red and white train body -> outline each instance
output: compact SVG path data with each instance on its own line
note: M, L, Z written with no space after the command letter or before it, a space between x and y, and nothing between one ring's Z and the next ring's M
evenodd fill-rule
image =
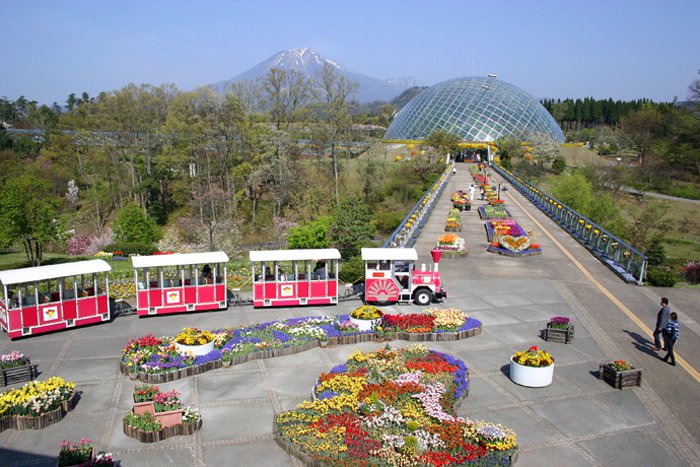
M365 266L365 303L385 303L408 302L413 301L417 304L425 306L430 304L436 299L446 298L447 294L442 287L442 281L438 267L442 252L438 250L431 251L434 264L432 268L421 265L421 269L416 269L417 253L414 248L362 248L361 253Z
M106 321L110 321L109 289L108 276L111 266L103 260L89 260L68 263L11 270L0 271L0 325L11 339Z
M229 259L225 252L213 252L143 256L131 256L136 285L136 308L138 316L145 316L222 309L227 307L226 266Z
M253 307L288 307L304 305L321 305L336 304L338 300L338 267L340 256L338 249L299 249L297 250L282 250L250 251L249 256L252 267L253 301Z

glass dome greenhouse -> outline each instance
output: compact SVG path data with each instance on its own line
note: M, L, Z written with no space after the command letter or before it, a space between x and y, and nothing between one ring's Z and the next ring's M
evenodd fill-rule
M459 135L464 141L490 142L502 137L511 136L521 139L528 139L529 135L543 133L561 144L565 141L564 134L550 114L532 95L513 85L497 79L492 75L487 77L462 77L445 81L426 89L412 99L396 116L390 125L385 135L385 140L422 140L429 136L433 131L442 130Z

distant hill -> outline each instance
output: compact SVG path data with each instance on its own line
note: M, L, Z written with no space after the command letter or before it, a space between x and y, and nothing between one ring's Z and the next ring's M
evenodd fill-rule
M399 95L392 99L390 103L398 110L402 108L412 99L425 89L428 87L426 86L414 86L409 88L404 91Z
M328 63L337 69L345 77L359 85L357 96L358 102L363 103L378 101L390 101L408 88L414 87L418 84L414 78L408 77L396 78L384 80L357 73L344 67L338 62L324 57L309 48L300 48L281 51L250 69L228 80L218 82L212 85L219 93L223 93L224 89L231 83L242 81L253 81L259 78L265 77L271 68L279 68L298 71L312 79L323 67L324 63Z

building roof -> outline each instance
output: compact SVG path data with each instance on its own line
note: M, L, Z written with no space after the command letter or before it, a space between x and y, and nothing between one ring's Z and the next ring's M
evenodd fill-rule
M249 256L250 260L255 262L270 261L292 261L315 260L325 260L340 259L341 256L339 250L335 249L295 249L291 250L276 250L250 251Z
M362 261L375 261L386 260L397 261L395 260L404 261L417 261L417 251L413 248L362 248L361 251Z
M485 77L464 77L448 80L426 89L414 97L394 118L385 135L386 140L421 140L427 138L433 131L440 130L459 135L463 140L486 142L509 136L525 140L534 134L543 134L560 143L566 141L563 133L556 122L538 100L525 91L511 84L497 79L492 75Z
M207 252L179 254L156 255L148 256L131 256L132 264L135 268L162 267L194 264L221 263L226 263L230 260L225 252L218 251L216 252Z

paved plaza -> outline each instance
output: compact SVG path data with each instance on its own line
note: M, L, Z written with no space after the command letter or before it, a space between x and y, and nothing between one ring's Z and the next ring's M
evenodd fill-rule
M486 253L486 232L475 208L484 203L477 200L473 209L462 213L463 232L469 252L466 259L444 259L439 266L449 295L442 305L459 308L483 323L482 335L460 341L430 343L431 348L452 354L465 361L470 370L470 395L458 406L457 415L505 424L516 432L519 446L518 466L673 466L700 465L700 355L700 289L655 289L625 284L512 188L502 195L515 220L533 231L544 254L520 259ZM0 335L0 354L19 349L36 363L42 380L54 374L75 382L81 396L76 408L60 422L41 430L0 432L0 465L55 465L61 441L89 437L98 450L110 451L125 466L225 466L281 466L301 464L276 444L272 434L273 415L309 398L317 375L342 362L355 350L371 351L383 345L376 343L320 348L285 357L254 361L161 385L164 390L178 389L184 403L201 409L203 428L193 436L178 436L155 444L143 444L122 434L122 418L131 405L130 396L136 383L118 372L121 349L129 339L147 334L174 335L187 325L207 329L256 323L284 318L346 313L361 304L351 300L334 307L255 310L251 307L232 306L226 311L138 319L135 315L117 318L111 323L13 341ZM553 385L543 388L525 388L512 383L508 377L509 356L534 344L552 353L556 361ZM681 333L678 343L679 366L673 367L658 359L649 334L662 294L669 297L672 310L680 313ZM423 263L430 262L429 250L443 231L452 191L468 188L471 181L467 164L457 164L458 173L452 177L415 246ZM624 358L643 369L642 386L618 391L597 378L598 362ZM577 330L572 344L546 343L540 335L550 317L558 315L571 316ZM395 312L418 311L414 304L383 308ZM403 346L403 341L393 341L391 346Z

